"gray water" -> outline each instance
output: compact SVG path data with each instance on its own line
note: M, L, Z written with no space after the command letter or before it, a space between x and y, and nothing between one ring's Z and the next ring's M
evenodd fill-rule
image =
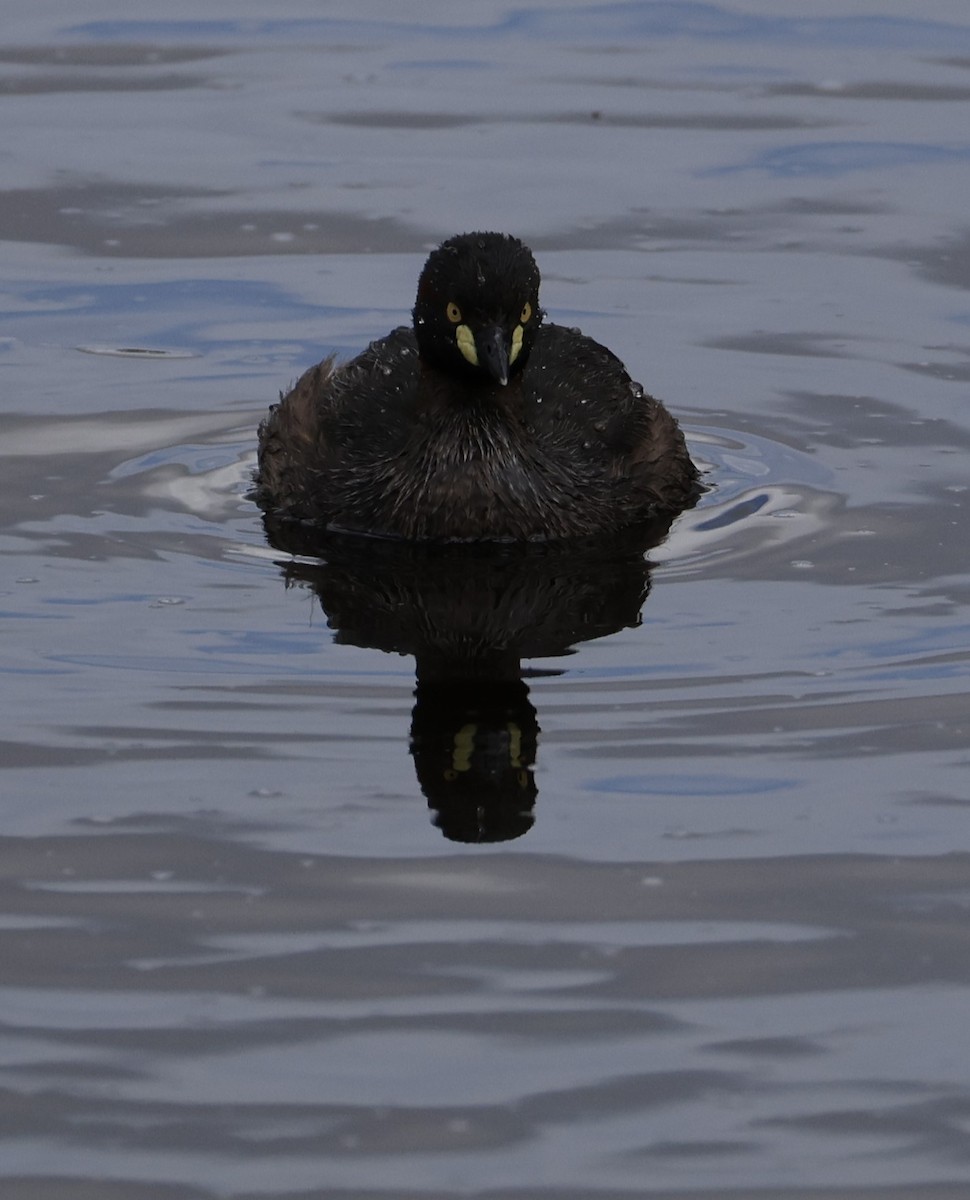
M584 1198L961 1198L970 1195L970 938L967 451L970 446L970 12L963 0L439 4L105 0L91 16L67 3L8 0L0 33L3 606L0 1179L17 1200ZM520 234L538 254L549 315L605 341L682 420L711 489L648 561L560 565L519 582L523 604L557 596L564 611L520 635L526 682L510 719L529 819L504 841L458 842L428 796L411 727L458 748L459 729L415 709L409 598L372 621L355 571L324 573L269 546L247 492L258 418L279 391L328 351L350 355L406 317L426 249L451 233L484 226Z

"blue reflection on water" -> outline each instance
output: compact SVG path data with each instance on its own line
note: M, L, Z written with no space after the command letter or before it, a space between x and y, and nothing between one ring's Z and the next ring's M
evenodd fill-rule
M229 655L232 651L226 651L226 657L219 657L217 652L207 650L204 657L194 650L188 655L162 654L155 656L132 654L51 654L45 662L66 666L144 672L154 675L169 673L179 676L191 675L216 676L258 676L278 679L283 673L288 681L295 677L326 679L352 676L357 679L366 677L381 680L399 678L406 681L413 680L413 670L398 669L376 670L355 669L349 672L341 662L322 661L319 655L312 657L300 651L286 657L285 674L276 659L279 648L268 647L260 662L256 663L254 654L235 662ZM52 668L35 672L39 674L67 673Z
M728 796L761 794L794 788L805 781L788 778L746 777L717 774L678 774L647 773L615 776L586 782L585 789L600 792L627 794L695 796Z
M9 288L4 320L8 323L69 316L110 320L122 317L129 323L134 313L150 314L152 322L148 344L193 351L203 356L239 342L251 349L256 343L249 333L234 340L225 335L224 322L241 322L255 311L276 323L312 320L320 329L348 317L358 316L365 310L301 301L283 287L257 280L207 278L126 283L44 285ZM321 357L319 344L287 335L287 346L302 347L308 362ZM333 338L327 340L327 350L341 354L359 351L360 343L345 345ZM401 311L388 309L388 328L400 323ZM219 337L207 336L207 332L220 323ZM274 344L278 339L270 336L257 344ZM369 315L382 312L371 307L366 310ZM145 342L145 334L136 335Z
M40 307L50 312L113 315L141 308L183 310L189 305L211 314L214 305L230 306L234 309L270 310L275 314L282 310L291 316L344 313L348 310L298 302L281 287L259 281L231 280L214 278L128 283L46 285L20 288L14 293L24 305L24 309L9 308L4 311L5 322L21 318L36 319Z
M946 624L941 627L914 624L900 637L875 641L854 642L850 647L835 647L817 657L833 660L848 655L887 664L879 668L878 674L864 670L858 671L858 679L866 680L968 678L968 646L970 642L970 626L963 624Z
M843 142L829 141L770 149L744 163L706 169L698 174L704 177L723 175L741 171L762 170L778 177L810 176L833 177L855 171L886 169L916 165L922 166L950 162L966 163L970 158L970 146L950 146L889 142Z
M97 20L68 27L65 33L100 40L132 41L237 39L248 41L271 38L328 41L338 38L398 43L420 37L457 39L496 38L580 40L585 44L642 38L677 37L708 41L733 40L875 48L928 49L950 52L970 47L970 28L944 22L887 16L853 16L826 18L781 17L746 14L712 4L681 2L635 2L587 6L563 11L553 6L519 9L493 24L475 27L337 18L270 18L262 20Z

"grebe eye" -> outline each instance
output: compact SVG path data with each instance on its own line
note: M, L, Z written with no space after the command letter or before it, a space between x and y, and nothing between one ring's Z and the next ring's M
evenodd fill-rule
M454 324L460 323L462 319L461 309L453 302L448 302L446 309L446 314L449 321Z
M533 310L530 302L527 301L522 310L520 317L520 322L523 324L527 323L531 318Z

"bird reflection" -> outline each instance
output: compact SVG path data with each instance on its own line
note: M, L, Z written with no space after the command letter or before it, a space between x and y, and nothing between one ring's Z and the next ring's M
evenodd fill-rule
M467 843L500 842L520 837L534 825L537 790L534 771L540 728L525 678L557 672L523 669L522 659L557 657L571 653L577 644L637 625L650 587L650 566L644 555L669 531L669 518L621 537L545 545L433 545L333 534L265 517L266 536L274 548L300 557L280 564L286 584L310 587L315 592L338 642L416 657L416 688L409 743L418 780L438 828L450 840Z

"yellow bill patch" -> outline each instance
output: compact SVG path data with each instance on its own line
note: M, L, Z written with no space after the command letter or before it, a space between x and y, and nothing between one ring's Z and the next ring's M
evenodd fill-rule
M457 345L462 355L471 365L478 366L479 362L473 334L468 324L461 324L456 329L455 333Z
M512 336L509 358L509 364L514 363L522 347L524 330L522 325L518 324L515 329Z

